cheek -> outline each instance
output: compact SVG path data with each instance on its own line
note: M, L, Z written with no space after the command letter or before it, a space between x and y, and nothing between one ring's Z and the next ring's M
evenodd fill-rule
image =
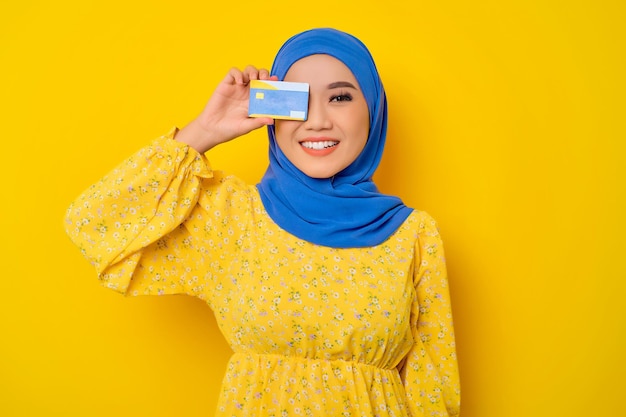
M362 148L364 148L368 138L369 134L369 114L366 106L365 109L360 109L359 114L355 114L353 120L358 121L354 128L356 134L362 141Z
M294 143L295 132L299 126L300 122L292 121L280 120L275 120L275 135L276 143L282 152L283 154L287 155L291 154Z
M277 140L284 140L292 136L293 132L298 128L298 122L283 120L275 120L275 134Z
M280 147L280 145L283 142L285 137L289 135L287 135L287 130L283 123L281 123L277 121L275 121L275 135L276 141Z

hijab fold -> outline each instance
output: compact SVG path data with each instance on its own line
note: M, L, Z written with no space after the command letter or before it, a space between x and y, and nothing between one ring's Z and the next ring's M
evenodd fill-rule
M386 139L387 119L387 104L384 89L371 55L363 43L352 35L333 29L323 28L309 30L293 36L281 47L274 60L271 73L282 80L291 66L300 59L315 54L327 54L341 61L352 71L366 99L369 111L370 129L366 145L361 153L352 164L331 178L323 179L311 178L295 167L281 151L276 141L274 125L268 126L269 144L269 167L257 187L266 210L275 223L297 237L318 245L340 248L377 246L389 238L412 212L399 198L380 193L371 178L380 162Z

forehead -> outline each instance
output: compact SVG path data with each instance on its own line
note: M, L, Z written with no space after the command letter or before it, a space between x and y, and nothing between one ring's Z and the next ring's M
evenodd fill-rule
M338 81L357 81L351 70L342 62L338 59L329 55L323 54L315 54L303 58L297 61L290 67L285 76L284 81L290 81L307 82L311 84L328 83Z

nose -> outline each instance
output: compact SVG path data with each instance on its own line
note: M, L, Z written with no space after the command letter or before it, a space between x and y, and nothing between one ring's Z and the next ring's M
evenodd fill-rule
M305 129L310 130L323 130L332 128L332 122L329 114L327 109L322 100L316 100L310 98L307 119L304 123Z

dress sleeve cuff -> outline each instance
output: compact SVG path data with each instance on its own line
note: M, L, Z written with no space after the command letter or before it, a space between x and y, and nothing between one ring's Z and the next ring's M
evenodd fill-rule
M153 145L157 151L163 153L164 156L172 160L172 162L181 167L188 167L194 175L203 178L213 178L213 171L208 160L205 155L198 152L190 146L174 139L176 134L180 130L176 127L172 127L166 134L161 136L154 140Z

